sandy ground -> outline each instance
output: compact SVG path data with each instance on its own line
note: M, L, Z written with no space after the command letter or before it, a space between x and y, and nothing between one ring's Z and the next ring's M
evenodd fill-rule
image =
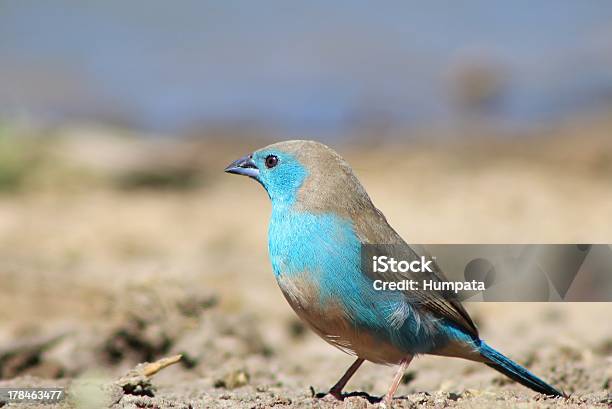
M270 207L265 192L254 182L221 173L225 164L258 146L254 143L234 146L205 146L196 151L203 170L199 186L185 190L121 189L102 183L67 182L60 186L44 182L27 191L0 196L0 386L67 386L68 398L56 407L195 408L337 407L364 408L376 404L391 382L395 369L366 363L349 383L344 403L315 397L332 386L353 360L308 332L296 319L277 288L267 258L266 226ZM415 243L522 243L611 242L612 166L608 162L612 145L602 138L588 144L576 138L557 138L555 142L436 145L390 145L358 149L338 147L351 163L374 201L404 238ZM612 304L583 303L577 304L474 303L467 305L485 340L572 396L566 400L547 399L509 381L486 366L455 359L423 357L413 361L398 391L394 407L536 408L559 407L609 407L612 403ZM100 170L117 169L143 149L139 143L120 145L119 155L109 155L108 143L94 140L63 145L62 155ZM182 360L148 379L141 379L134 390L119 381L135 365L182 353Z

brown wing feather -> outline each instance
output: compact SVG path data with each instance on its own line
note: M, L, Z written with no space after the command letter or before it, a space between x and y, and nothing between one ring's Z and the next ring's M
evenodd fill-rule
M383 214L375 208L375 215L364 212L353 215L354 225L362 244L388 244L393 245L384 248L396 254L388 254L399 260L409 261L419 259L421 255L428 256L424 249L409 246L387 222ZM448 291L424 291L420 289L415 291L405 291L404 293L410 303L431 313L438 317L447 319L473 337L478 337L478 331L474 323L454 292ZM437 264L433 261L432 266L433 273L429 273L425 276L419 273L368 272L374 280L379 279L385 281L399 281L407 279L414 279L421 283L424 278L440 281L448 281Z

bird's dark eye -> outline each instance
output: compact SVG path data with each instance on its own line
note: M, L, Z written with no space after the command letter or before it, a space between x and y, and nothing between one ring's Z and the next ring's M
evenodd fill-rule
M278 157L274 155L268 155L265 160L265 164L268 169L275 167L278 163Z

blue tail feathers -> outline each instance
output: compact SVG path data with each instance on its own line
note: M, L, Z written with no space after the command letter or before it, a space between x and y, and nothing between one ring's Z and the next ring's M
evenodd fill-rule
M492 348L482 341L479 348L480 353L487 361L484 363L519 383L537 392L551 396L566 396L564 393L543 381L525 368L519 365Z

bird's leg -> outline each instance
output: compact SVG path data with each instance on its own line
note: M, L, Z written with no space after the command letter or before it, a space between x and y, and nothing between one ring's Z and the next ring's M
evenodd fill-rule
M330 389L329 394L336 398L336 399L341 400L342 398L342 391L347 383L364 361L365 360L361 358L357 358L355 362L351 365L345 373L334 386Z
M392 401L393 397L406 370L413 357L414 356L409 356L409 357L402 359L400 363L400 367L397 372L389 389L385 396L384 401L382 406L388 408L392 408Z

